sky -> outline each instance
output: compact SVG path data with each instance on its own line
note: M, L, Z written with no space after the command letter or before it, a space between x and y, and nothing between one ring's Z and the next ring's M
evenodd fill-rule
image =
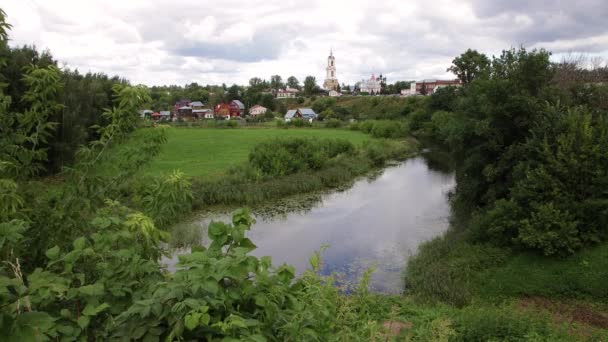
M323 82L329 49L333 49L336 60L337 76L341 83L352 84L373 74L384 74L388 82L432 78L454 78L446 71L454 57L471 47L491 56L511 47L544 48L552 51L554 60L579 54L608 59L608 0L436 0L430 1L414 0L347 1L337 0L238 0L3 0L0 7L4 9L13 28L10 34L11 45L35 44L39 49L49 49L60 64L83 72L90 71L125 77L135 84L158 85L199 83L204 84L247 84L251 77L270 79L270 75L295 76L302 82L307 75L315 76L319 84Z

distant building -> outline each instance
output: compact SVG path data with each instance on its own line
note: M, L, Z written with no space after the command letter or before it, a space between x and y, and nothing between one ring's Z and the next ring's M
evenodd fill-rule
M204 109L204 104L202 102L198 101L193 101L195 102L192 102L188 105L194 110L200 109Z
M243 117L244 115L245 107L243 103L241 101L237 100L233 100L229 103L230 109L230 116L233 117Z
M151 117L154 112L151 110L149 109L145 109L140 111L140 116L143 118L151 118Z
M249 109L249 115L256 117L255 116L266 114L265 113L267 112L267 108L260 105L255 105Z
M183 107L179 107L177 113L177 117L178 119L187 120L191 120L196 118L194 114L193 116L192 108L189 106L181 106Z
M218 118L230 118L231 114L231 107L229 104L225 103L220 103L215 106L214 111L214 116Z
M426 95L431 95L438 89L445 87L451 86L458 87L462 86L462 82L460 79L450 80L426 79L422 81L417 81L415 84L415 94L421 94L423 93L422 89L425 88L426 90Z
M171 111L161 111L159 112L160 118L158 118L162 121L170 121L171 117Z
M365 80L365 79L360 82L360 84L359 89L361 93L367 93L372 95L379 94L380 94L381 90L381 82L379 78L376 78L374 74L372 74L370 78L370 79Z
M341 96L341 93L335 90L330 90L328 94L331 97L336 97Z
M277 99L288 98L295 98L299 92L299 90L287 87L286 89L279 89L276 93L276 95Z
M300 108L296 109L288 110L284 117L287 122L291 121L293 119L297 118L301 118L310 121L314 120L317 118L317 114L310 108Z
M335 58L331 49L330 54L327 59L326 78L323 84L323 88L329 91L336 91L339 87L339 83L337 77L336 71Z

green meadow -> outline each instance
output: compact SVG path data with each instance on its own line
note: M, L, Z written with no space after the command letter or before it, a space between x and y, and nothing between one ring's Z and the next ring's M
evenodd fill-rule
M155 157L145 171L149 175L165 174L178 169L191 177L215 178L225 174L230 167L244 162L248 159L248 155L253 146L265 140L275 138L298 137L340 138L349 140L358 146L371 139L367 134L356 131L333 129L300 128L296 129L266 128L236 129L188 128L177 128L173 127L168 129L168 141L163 146L159 155Z

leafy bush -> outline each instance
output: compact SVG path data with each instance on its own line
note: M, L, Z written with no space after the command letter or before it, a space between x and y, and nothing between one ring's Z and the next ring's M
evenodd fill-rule
M330 119L326 121L325 122L325 127L330 128L338 128L342 126L342 121L337 119Z
M348 154L354 152L354 146L346 140L332 139L319 140L303 138L293 138L289 139L277 139L261 143L255 146L252 150L249 156L249 162L253 168L258 169L263 174L270 177L283 176L307 169L317 170L321 168L332 158L344 153Z

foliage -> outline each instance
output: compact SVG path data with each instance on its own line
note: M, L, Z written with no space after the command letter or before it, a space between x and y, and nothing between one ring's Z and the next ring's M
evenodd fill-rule
M486 77L487 75L490 64L490 60L484 55L475 50L469 49L462 54L454 59L451 66L446 70L453 73L466 85L470 84L475 79L479 77Z
M335 119L331 118L333 119L326 120L325 123L325 127L330 128L338 128L342 126L342 121Z
M261 143L255 146L250 153L249 158L250 165L264 175L272 177L283 176L305 170L314 170L323 168L330 159L342 154L352 154L355 149L353 144L345 140L331 139L320 140L301 138L294 138L290 139L277 139Z
M176 222L183 216L191 211L192 192L191 191L191 183L187 180L182 172L176 171L166 177L156 177L151 182L143 184L143 188L137 191L138 195L141 196L141 206L145 214L154 220L156 226L160 228L167 228L169 224Z
M29 105L25 112L16 114L4 112L2 117L3 125L0 131L4 134L0 141L0 159L6 163L3 171L12 176L28 177L39 173L43 168L43 164L47 159L48 140L51 136L56 124L48 121L62 106L56 101L61 87L59 80L59 70L53 66L45 68L30 67L24 79L28 87L21 100ZM0 110L6 111L10 101L5 97L0 106Z

